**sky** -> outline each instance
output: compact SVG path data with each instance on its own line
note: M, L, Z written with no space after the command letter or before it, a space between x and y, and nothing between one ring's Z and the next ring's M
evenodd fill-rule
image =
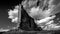
M22 0L18 1L20 0L6 0L8 1L4 0L6 1L2 0L0 2L0 28L7 28L8 25L9 27L9 28L17 26L16 25L16 23L12 23L10 19L8 19L8 9L10 9L14 7L14 6L20 4L18 3L22 3L20 1Z
M8 18L8 9L14 8L12 7L16 5L20 3L17 1L9 1L11 0L6 1L2 0L4 1L0 1L0 28L7 28L7 26L10 26L8 28L15 27L16 25L16 23L12 23L10 18L9 20Z

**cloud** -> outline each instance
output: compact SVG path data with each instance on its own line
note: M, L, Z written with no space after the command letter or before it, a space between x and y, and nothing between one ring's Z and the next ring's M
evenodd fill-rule
M9 10L8 15L10 16L8 18L12 19L12 22L17 22L18 20L18 5L17 7L16 5L14 10Z

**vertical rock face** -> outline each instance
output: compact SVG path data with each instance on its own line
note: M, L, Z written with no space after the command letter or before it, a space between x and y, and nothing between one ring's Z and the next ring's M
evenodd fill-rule
M41 29L42 28L37 28L37 26L34 21L34 19L29 16L26 12L27 11L22 10L21 14L21 18L20 29L27 31L40 31ZM27 28L28 28L28 29L27 30Z

